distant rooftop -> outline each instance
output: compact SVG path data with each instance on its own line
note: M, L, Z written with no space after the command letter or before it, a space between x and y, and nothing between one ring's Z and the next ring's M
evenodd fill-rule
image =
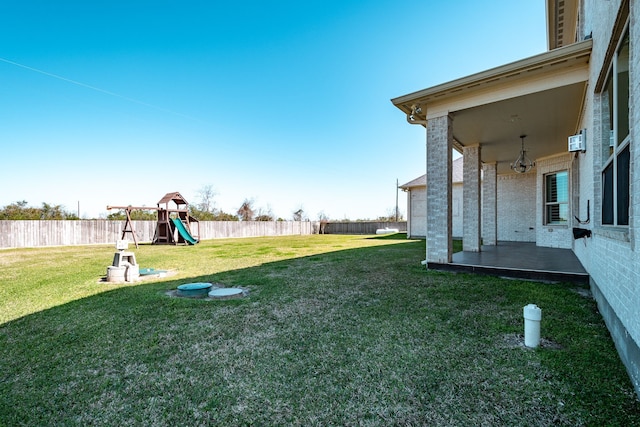
M463 183L463 157L460 157L452 161L452 183ZM404 190L417 187L426 187L426 174L406 183L398 187Z

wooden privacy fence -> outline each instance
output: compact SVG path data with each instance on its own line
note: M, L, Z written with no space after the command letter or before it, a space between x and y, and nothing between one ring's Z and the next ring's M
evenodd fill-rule
M93 220L29 220L19 221L1 220L0 225L0 248L38 247L49 246L83 245L100 244L113 244L122 237L125 221ZM313 224L309 222L286 221L200 221L200 239L271 236L306 234L312 234ZM151 242L155 232L157 221L137 221L132 221L138 242ZM131 234L127 233L126 239L133 241Z
M125 221L95 220L0 220L0 248L10 248L56 246L103 244L113 244L121 238ZM302 235L319 233L319 223L306 221L199 221L200 240L220 238ZM328 222L325 227L325 234L375 234L377 229L388 228L395 228L406 232L406 222ZM138 242L152 242L156 227L157 221L132 221ZM127 233L126 238L132 242L132 236Z
M393 229L397 229L401 232L407 232L407 221L391 222L373 222L359 221L357 222L329 222L326 224L324 232L327 234L376 234L376 230L386 228Z

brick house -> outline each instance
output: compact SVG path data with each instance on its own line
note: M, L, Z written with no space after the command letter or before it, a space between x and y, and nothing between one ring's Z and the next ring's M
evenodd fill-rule
M640 193L640 153L637 142L640 138L640 106L633 101L640 96L640 27L640 0L546 0L548 52L392 99L393 104L405 114L409 123L423 126L426 131L426 172L425 223L427 268L436 268L452 261L453 211L452 149L463 155L462 235L464 251L480 252L483 245L499 245L502 240L534 242L536 246L570 249L588 272L591 289L637 392L640 397ZM524 149L525 158L536 163L514 161Z
M426 238L426 174L398 187L407 193L407 238ZM454 238L462 238L462 199L463 193L462 189L463 183L463 156L452 161L452 234Z
M518 199L521 191L535 191L535 180L533 174L518 176L509 174L498 176L496 185L497 203L497 221L500 225L497 230L497 241L526 242L535 242L535 199L531 198L522 200L517 203L511 201ZM407 193L407 238L426 238L426 174L398 187ZM463 157L459 157L452 161L452 235L454 239L462 239L463 233Z

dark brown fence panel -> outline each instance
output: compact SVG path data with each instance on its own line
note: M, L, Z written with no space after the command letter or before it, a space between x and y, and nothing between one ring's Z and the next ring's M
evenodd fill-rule
M362 222L328 222L325 227L325 234L376 234L377 230L386 228L391 229L397 229L401 232L407 232L407 225L406 221L396 222Z

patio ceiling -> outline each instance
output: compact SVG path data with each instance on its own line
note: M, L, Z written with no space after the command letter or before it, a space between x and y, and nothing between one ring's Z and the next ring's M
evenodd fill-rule
M526 135L525 146L528 155L534 160L567 151L567 137L578 133L587 85L591 39L530 58L407 95L391 100L394 104L406 114L408 122L426 124L425 120L448 113L453 119L454 147L459 150L468 145L480 145L482 163L497 163L499 174L511 173L509 166L518 156L521 144L520 135ZM417 106L421 112L416 113Z
M579 132L578 125L586 83L582 82L514 98L481 106L453 112L453 130L454 138L461 146L480 143L482 161L488 163L497 163L499 174L510 173L509 165L518 157L521 147L520 135L528 135L524 140L528 156L534 160L567 151L567 137Z

